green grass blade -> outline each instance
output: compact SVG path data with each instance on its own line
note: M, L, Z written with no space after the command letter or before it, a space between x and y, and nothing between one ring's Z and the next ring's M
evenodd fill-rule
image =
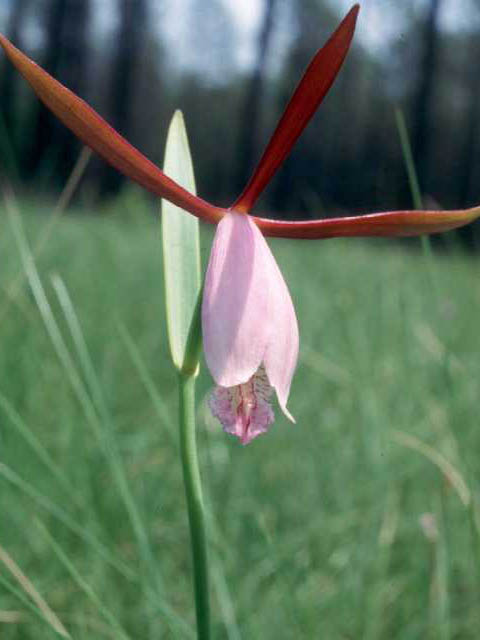
M124 630L116 618L106 606L102 602L95 592L77 570L66 554L43 525L37 521L40 530L43 534L55 554L79 588L87 597L92 603L97 610L112 628L115 629L115 637L124 640L128 640L130 637Z
M84 373L94 397L92 401L69 352L54 316L29 247L21 222L20 214L12 198L6 202L8 207L13 230L15 234L23 264L35 299L54 347L65 369L85 413L87 419L96 434L108 460L111 472L119 490L137 538L140 550L146 566L152 569L157 565L152 563L152 555L147 534L129 487L121 459L112 435L112 427L104 405L99 384L94 371L79 324L65 288L59 288L58 277L56 283L57 296L61 291L60 301L79 356ZM102 422L98 417L98 413L102 414Z
M30 600L21 590L15 587L0 573L0 584L3 588L20 602L22 603L24 607L30 611L40 619L43 623L47 625L51 628L48 622L44 617L41 610L34 604ZM66 637L55 629L53 629L58 636Z
M83 147L81 152L60 196L47 221L40 235L33 248L33 253L34 258L38 258L45 250L54 232L57 228L58 223L69 204L86 170L88 164L93 153L88 147ZM27 274L22 267L8 285L8 296L0 310L0 324L4 319L13 306L23 289L23 284Z
M93 404L90 399L56 321L34 260L22 222L19 209L12 193L5 193L4 198L8 216L18 249L23 268L26 274L28 282L41 317L58 358L65 370L71 385L85 414L86 419L91 426L99 440L103 438L100 425Z
M198 370L198 347L189 357L193 327L195 334L194 338L199 347L199 325L196 312L201 287L200 266L199 232L198 219L165 200L162 200L162 235L167 325L172 360L177 369L186 373ZM165 173L191 192L196 193L193 169L183 117L180 111L176 111L170 125L167 140L164 165Z
M57 465L41 442L35 435L6 397L0 391L0 408L8 418L10 423L22 437L28 445L56 479L60 486L65 490L69 497L77 506L84 507L83 502L77 492L63 472L61 468Z
M219 606L220 611L224 622L226 636L228 640L241 640L241 634L237 623L234 602L219 555L212 554L212 580Z
M118 321L117 325L120 337L125 346L132 363L136 369L141 380L151 400L154 410L165 428L165 432L169 438L169 444L174 448L178 449L178 442L175 430L162 398L156 387L155 383L141 355L138 347L124 324Z
M103 415L102 406L106 409L100 386L88 353L81 329L71 303L66 318L68 326L74 340L74 345L82 367L86 385L66 344L54 315L34 260L23 226L20 212L13 194L10 190L4 189L4 202L20 256L34 298L48 334L59 359L63 366L88 423L96 436L106 458L110 472L118 488L137 540L143 563L147 565L149 573L155 580L155 588L145 586L142 590L149 601L155 604L156 609L164 615L164 620L170 628L174 628L189 636L193 635L191 629L159 595L159 590L164 590L158 565L154 560L147 533L128 485L128 481L113 433L110 415ZM52 503L38 493L34 498L80 536L93 544L93 539ZM102 548L104 558L119 570L121 563L106 555ZM0 473L5 476L7 470L5 465L0 464ZM131 573L125 566L122 573ZM101 545L97 544L97 551L101 551ZM82 355L77 352L84 349Z
M155 590L142 582L139 573L133 570L113 553L81 524L76 521L64 510L39 492L5 464L0 463L0 477L6 481L33 501L40 507L91 547L101 558L127 580L137 582L142 593L148 602L154 606L165 616L165 620L171 629L175 629L182 633L184 637L193 638L194 634L192 629L165 600L159 601L158 594Z
M156 568L147 532L130 488L126 472L119 452L114 440L112 420L104 398L103 391L88 350L84 335L73 304L65 284L58 274L54 274L51 279L54 289L68 325L82 370L88 385L95 406L107 430L112 469L113 474L131 521L139 546L145 566L149 571Z
M137 537L140 549L144 556L148 555L148 566L152 567L150 560L151 556L146 532L131 493L121 459L111 432L111 425L106 415L102 414L103 422L98 418L99 411L83 382L58 326L42 283L22 225L20 213L12 196L6 202L13 232L15 236L24 268L34 297L50 338L60 360L65 369L74 390L85 413L86 418L94 431L103 449L128 514ZM73 314L73 305L70 305L66 318L87 379L95 396L95 402L99 404L99 389L79 327Z
M84 526L76 521L64 510L38 491L30 484L24 480L14 471L1 462L0 464L0 477L4 479L18 490L27 496L45 511L61 523L68 529L74 533L87 544L108 564L128 580L138 581L139 575L111 552L108 547L95 538Z
M423 202L417 174L407 128L403 112L400 108L396 107L395 110L395 116L396 124L399 135L402 152L407 172L409 185L414 206L417 209L423 209Z
M32 601L33 601L45 620L55 632L65 638L71 638L70 635L54 611L53 611L32 582L25 574L12 557L4 548L0 546L0 564L4 566L15 579Z
M403 112L400 108L395 107L395 116L396 124L400 140L401 148L407 172L409 186L414 207L419 210L424 208L424 205L410 141L408 131ZM420 239L427 266L434 290L435 296L438 302L438 283L437 283L434 269L431 243L429 235L422 235Z

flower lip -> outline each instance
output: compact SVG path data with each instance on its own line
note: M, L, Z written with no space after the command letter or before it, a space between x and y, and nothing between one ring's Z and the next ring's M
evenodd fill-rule
M217 386L212 392L209 398L209 405L213 415L220 421L225 431L239 438L242 444L246 445L256 437L266 432L274 420L274 414L270 402L273 389L269 383L263 365L258 370L246 383L228 388Z

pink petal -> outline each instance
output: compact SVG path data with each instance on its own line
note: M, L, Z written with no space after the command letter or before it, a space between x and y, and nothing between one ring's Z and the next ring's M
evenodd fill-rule
M273 255L259 229L249 216L232 212L227 214L218 226L207 271L202 310L203 337L206 361L214 379L220 387L233 387L247 383L264 362L269 384L275 389L282 411L293 421L286 407L291 382L297 361L299 337L297 321L290 294ZM226 430L240 436L246 426L234 420L235 412L227 411L230 401L223 391L218 391L213 398L212 412L220 419Z
M269 317L270 299L268 294L270 270L265 263L265 241L258 228L247 215L230 212L218 224L207 270L202 307L202 325L205 356L208 367L216 383L223 387L232 387L247 382L258 369L263 360L270 331Z
M270 273L271 317L271 323L272 331L264 358L264 362L268 380L276 392L279 404L283 412L291 421L296 422L286 407L292 379L297 364L299 344L299 330L295 311L287 285L272 253L262 235L265 246L264 250Z

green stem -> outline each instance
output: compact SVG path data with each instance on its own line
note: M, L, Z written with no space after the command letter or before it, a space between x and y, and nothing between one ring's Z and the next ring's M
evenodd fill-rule
M197 453L195 427L195 376L179 373L180 441L180 446L186 498L190 529L194 579L194 593L196 609L197 629L198 640L210 640L210 623L207 550L205 518Z
M394 113L403 156L406 167L411 195L414 207L419 210L423 209L424 205L417 173L409 136L403 112L400 108L395 107ZM429 235L422 235L420 239L423 252L430 278L434 291L434 295L437 301L439 300L439 290L434 265L433 254Z
M408 181L414 206L417 209L423 209L423 201L422 197L415 165L408 132L403 112L400 108L395 107L395 118L400 140L402 152L408 176Z

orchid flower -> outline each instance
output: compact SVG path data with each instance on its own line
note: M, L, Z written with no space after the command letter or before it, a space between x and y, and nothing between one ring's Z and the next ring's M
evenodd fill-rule
M190 193L168 177L113 129L88 105L47 73L0 35L0 44L11 61L30 84L40 99L74 134L122 173L150 191L209 223L218 224L207 271L202 311L203 336L206 362L217 385L210 399L211 408L226 430L247 443L266 430L273 420L270 398L275 390L281 408L290 419L286 405L298 351L298 327L290 294L264 236L304 239L314 239L351 236L411 236L445 231L465 225L480 217L480 207L463 210L435 211L391 211L351 217L328 218L305 221L286 221L254 217L249 214L257 199L288 154L331 86L346 57L354 32L359 6L355 4L325 45L315 55L293 95L257 167L243 192L230 208L217 207Z
M208 367L217 385L210 397L209 403L213 414L219 419L226 431L238 437L244 445L265 431L275 418L269 401L274 389L281 408L288 418L293 419L286 407L291 382L297 359L299 337L296 316L289 292L278 266L262 234L248 215L231 211L218 224L206 275L202 311L202 326L205 356Z

